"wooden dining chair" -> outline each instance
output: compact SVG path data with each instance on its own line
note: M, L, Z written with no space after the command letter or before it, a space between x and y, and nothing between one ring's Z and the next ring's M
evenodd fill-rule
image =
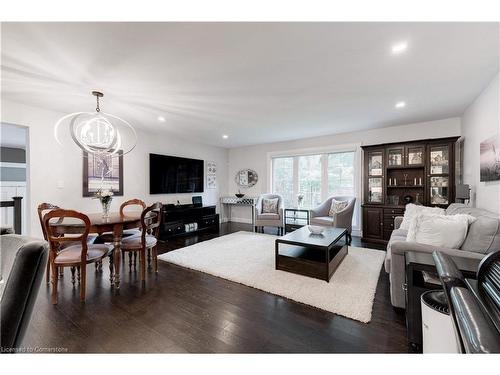
M122 216L126 215L126 209L133 206L140 206L142 212L146 207L145 202L139 199L131 199L124 202L120 205L120 215ZM110 232L106 232L99 235L95 242L98 243L102 243L113 242L114 238L114 234ZM133 236L141 236L141 229L128 229L123 231L122 236L123 238Z
M50 203L41 203L40 205L39 203L37 210L43 236L46 242L47 240L48 242L47 232L44 225L43 220L44 213L47 211L61 208L57 206ZM48 284L50 281L50 261L47 262L46 271L46 283Z
M85 301L86 285L86 268L87 264L99 262L112 251L111 246L104 244L87 244L90 227L90 220L87 215L73 210L57 209L53 209L44 215L43 220L43 224L46 229L48 242L50 246L49 261L51 265L52 280L52 303L57 305L58 299L58 294L57 290L59 273L58 268L70 267L74 278L74 269L79 268L80 294L80 300ZM71 234L65 234L63 237L58 229L58 224L63 224L68 219L76 219L77 223L72 225Z
M37 210L43 236L46 242L48 241L46 229L43 222L43 217L45 213L51 210L57 209L61 208L59 206L49 203L42 203L38 205ZM48 284L50 281L50 266L51 268L50 262L47 262L46 271L46 283ZM89 235L87 239L88 244L93 244L97 237L95 234ZM70 245L70 243L63 243L58 251ZM96 270L99 266L102 270L102 263L96 263ZM63 270L61 267L60 272L60 276L63 277ZM71 271L74 273L74 270Z
M141 235L124 238L121 243L121 250L124 252L128 252L139 253L141 272L141 281L145 282L146 262L146 251L148 254L147 260L150 268L151 265L151 255L153 259L155 272L158 272L157 251L157 246L159 231L162 219L162 204L158 202L144 209L141 215Z

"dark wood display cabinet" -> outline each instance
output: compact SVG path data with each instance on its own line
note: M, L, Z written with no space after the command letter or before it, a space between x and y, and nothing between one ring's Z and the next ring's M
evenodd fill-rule
M362 206L363 210L363 240L369 242L387 243L394 227L394 217L403 215L407 203L422 204L428 206L435 206L446 207L455 200L455 144L459 137L448 137L450 138L431 139L397 143L363 146L364 154L364 170L363 175L364 197Z

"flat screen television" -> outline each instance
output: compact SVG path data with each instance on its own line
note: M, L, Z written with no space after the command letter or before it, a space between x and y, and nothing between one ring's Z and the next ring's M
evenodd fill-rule
M164 194L187 193L199 193L204 191L204 161L202 160L154 154L150 154L150 194Z

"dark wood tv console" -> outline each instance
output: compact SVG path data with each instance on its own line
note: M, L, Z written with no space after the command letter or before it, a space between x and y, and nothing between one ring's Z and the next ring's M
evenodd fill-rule
M163 215L163 219L160 232L160 238L165 240L166 239L176 236L192 234L202 231L219 231L219 214L216 213L216 206L196 206L192 204L178 205L169 204L171 205L164 205L162 211ZM191 224L196 223L198 229L191 231L186 231L185 224Z

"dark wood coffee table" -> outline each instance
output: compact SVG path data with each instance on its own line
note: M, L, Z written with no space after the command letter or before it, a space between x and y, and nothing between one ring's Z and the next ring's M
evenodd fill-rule
M329 280L348 252L348 248L347 229L341 228L325 228L324 232L320 235L311 234L307 226L305 226L275 240L275 269L320 279L329 282Z

